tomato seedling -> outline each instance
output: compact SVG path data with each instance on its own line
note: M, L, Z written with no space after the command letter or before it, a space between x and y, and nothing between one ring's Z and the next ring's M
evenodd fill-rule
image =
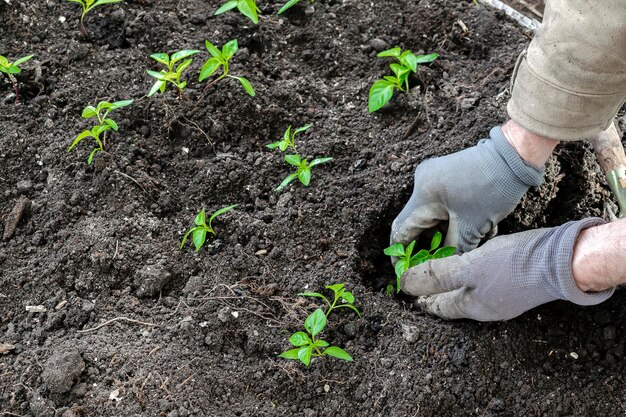
M15 77L15 74L20 74L22 70L19 66L30 59L35 55L30 55L20 58L13 62L11 62L4 56L0 55L0 72L6 74L9 79L12 83L16 98L15 104L19 104L19 92L17 80Z
M148 74L157 79L147 96L153 96L157 91L164 92L168 82L174 85L178 90L180 96L182 97L183 91L187 84L187 81L181 81L181 77L186 68L192 63L193 58L188 58L200 52L199 50L182 50L170 55L163 53L155 53L150 55L151 58L167 67L168 68L157 71L147 70ZM175 69L174 66L180 62Z
M76 137L68 149L68 153L79 143L84 139L90 137L94 139L97 146L93 149L88 158L88 164L91 164L96 153L103 150L106 145L106 131L111 130L118 131L119 128L117 122L108 117L110 112L117 109L128 106L133 103L133 100L125 100L111 103L106 101L99 102L96 107L92 106L87 106L80 116L86 119L96 117L98 122L95 126L88 130L84 131Z
M454 255L456 251L456 247L439 247L442 240L442 233L437 231L431 240L430 250L423 249L414 255L413 254L414 247L416 242L414 240L405 247L402 243L397 243L385 249L384 254L398 259L395 265L396 281L395 292L400 292L400 284L402 275L410 268L432 259L438 259ZM387 286L386 293L392 296L394 289L393 283Z
M412 73L417 73L418 65L431 62L438 58L439 54L435 53L424 55L416 55L410 50L403 51L398 47L377 53L377 57L392 57L399 61L389 64L394 76L384 76L382 80L377 80L372 86L369 92L369 96L368 105L370 114L382 108L393 96L395 90L404 91L409 91L408 77Z
M80 26L82 34L88 35L88 32L84 24L84 18L87 13L96 7L106 4L117 3L124 1L122 0L68 0L68 1L76 3L80 5L82 9L82 13L80 19Z
M302 0L289 0L283 5L277 14L281 14L295 5L301 1ZM314 1L315 0L310 0L310 3L313 3Z
M188 231L184 236L180 245L180 249L182 250L190 233L197 253L201 249L205 242L207 234L209 233L214 236L217 234L213 228L212 223L215 218L230 211L238 205L229 205L231 206L224 207L218 210L211 215L207 225L205 211L204 207L196 217L194 221L195 226Z
M328 304L328 308L325 313L320 307L307 317L304 323L305 332L299 331L294 333L290 336L289 341L295 348L286 351L280 354L279 357L292 360L298 360L306 366L310 364L312 358L317 357L330 356L350 362L354 361L352 356L344 350L336 346L330 346L329 343L317 337L327 325L328 317L333 310L344 307L352 309L360 316L359 310L353 305L354 301L353 294L345 290L344 284L335 284L326 287L334 292L334 298L332 304L322 293L312 292L299 293L300 296L321 298ZM336 305L340 299L342 303Z
M258 7L255 0L229 0L220 7L218 9L213 15L220 15L237 7L238 11L248 18L255 24L257 24L259 20L258 15L261 11Z
M291 149L295 154L285 155L284 160L289 164L296 167L296 171L285 178L275 191L280 191L296 179L298 179L304 186L309 186L312 175L311 167L329 162L334 158L328 157L316 158L309 163L306 159L302 158L298 152L296 146L296 135L311 128L313 125L307 125L296 129L292 133L290 125L285 132L282 140L265 145L270 149L278 149L283 152Z
M251 84L246 78L232 75L229 74L229 61L238 50L238 44L237 40L232 40L223 45L221 51L206 39L205 45L212 57L206 61L201 70L199 77L199 81L201 82L213 75L221 68L222 72L220 76L206 86L207 88L226 77L232 78L238 80L249 95L253 97L255 96L255 92Z

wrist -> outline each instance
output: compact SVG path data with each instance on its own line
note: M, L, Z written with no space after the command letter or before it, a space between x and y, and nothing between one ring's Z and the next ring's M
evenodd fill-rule
M559 141L547 138L533 133L527 130L512 120L510 120L502 126L502 130L506 138L511 145L518 153L523 160L539 168L543 167L557 145Z

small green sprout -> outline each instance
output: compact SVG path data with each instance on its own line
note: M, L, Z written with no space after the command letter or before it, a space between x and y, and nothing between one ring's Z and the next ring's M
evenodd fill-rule
M390 67L395 76L384 76L383 79L376 81L370 88L368 105L370 114L382 108L393 96L394 90L405 91L409 90L408 78L411 72L417 73L418 65L431 62L438 58L439 54L435 53L424 55L415 55L410 50L402 51L400 47L397 47L378 53L377 57L391 57L396 58L398 62L391 63Z
M31 59L35 55L31 55L20 58L13 62L11 62L4 56L0 55L0 72L5 73L8 77L12 84L16 97L15 104L19 104L19 92L17 80L14 75L22 72L20 65L27 61Z
M414 255L413 254L414 247L416 242L414 240L405 248L402 243L397 243L385 249L384 254L398 259L395 265L396 279L396 284L395 288L396 292L400 292L400 284L402 275L410 268L432 259L437 259L447 257L454 255L456 251L456 247L439 247L442 240L442 233L437 230L431 241L431 245L429 250L423 249ZM393 283L387 286L386 293L391 296L394 291Z
M281 14L295 5L301 1L302 0L289 0L283 5L277 14ZM312 3L316 0L310 0L310 3Z
M86 119L96 117L98 122L92 129L86 130L79 134L68 149L68 153L79 143L84 139L90 137L94 139L97 145L92 151L88 158L88 164L91 164L96 153L103 150L106 145L106 131L111 130L118 131L118 124L108 116L111 111L128 106L133 103L133 100L125 100L111 103L106 101L99 102L96 107L92 106L87 106L83 111L81 116Z
M150 55L151 58L167 67L168 68L157 71L147 70L148 74L157 79L147 96L153 96L157 91L164 92L168 82L174 85L178 90L182 98L183 90L187 85L187 81L181 81L181 77L185 69L192 63L193 59L190 58L183 61L174 68L179 61L194 55L200 52L199 50L182 50L170 55L163 53L155 53Z
M292 134L292 128L291 124L285 132L282 140L265 145L270 149L274 149L278 148L281 152L285 152L289 148L293 149L293 151L297 153L296 144L296 135L302 132L304 132L312 127L312 124L309 124L294 130Z
M306 159L302 159L299 155L295 154L285 155L285 161L291 165L297 167L296 172L293 173L286 177L276 189L277 192L283 189L297 178L305 186L309 186L312 174L311 168L317 165L329 162L334 158L330 157L316 158L309 163Z
M221 51L206 39L205 45L212 57L207 60L200 71L199 82L203 81L217 72L220 67L222 68L222 72L219 77L207 85L207 88L226 77L232 78L238 80L242 85L247 93L254 98L255 92L251 84L246 78L235 76L229 74L229 61L238 50L238 44L237 40L232 40L224 44Z
M310 163L299 154L296 147L296 135L311 128L313 125L308 125L295 129L292 134L292 128L291 124L285 132L282 140L265 145L270 149L278 149L283 152L291 148L294 154L285 155L284 160L289 164L296 167L296 171L285 178L275 191L280 191L297 178L304 186L309 186L312 174L311 167L329 162L334 158L329 157L317 158L311 161Z
M118 3L124 0L67 0L71 2L78 3L82 8L82 12L80 20L80 26L82 34L88 35L88 31L84 25L84 18L87 13L94 8L105 4Z
M180 249L182 250L190 233L197 253L201 249L205 242L207 233L211 233L215 237L216 233L213 228L212 223L215 218L233 209L238 205L229 205L231 206L224 207L218 210L211 215L207 225L205 211L204 207L196 217L194 221L195 226L188 231L184 236L180 245Z
M236 8L245 16L249 18L254 24L257 24L259 20L258 15L261 11L258 7L255 0L229 0L220 7L218 9L213 15L219 15Z
M328 304L328 308L325 313L320 307L307 317L304 323L305 332L299 331L290 335L289 342L296 348L285 351L278 356L285 359L301 361L305 366L309 366L312 358L317 357L330 356L350 362L354 361L352 356L342 349L336 346L330 346L329 343L316 337L322 332L326 325L328 317L333 310L344 307L349 308L356 312L360 316L360 311L353 305L354 299L353 294L345 290L344 284L336 284L325 287L334 292L334 298L332 304L322 293L312 292L308 292L297 294L301 296L321 298ZM337 306L338 301L342 302Z

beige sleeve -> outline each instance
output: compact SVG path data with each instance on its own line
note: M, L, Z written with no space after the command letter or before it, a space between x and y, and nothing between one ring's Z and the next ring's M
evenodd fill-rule
M513 120L532 132L549 138L568 141L588 138L606 129L610 124L626 99L626 0L547 0L542 27L520 58L513 76L512 96L508 104L508 113Z

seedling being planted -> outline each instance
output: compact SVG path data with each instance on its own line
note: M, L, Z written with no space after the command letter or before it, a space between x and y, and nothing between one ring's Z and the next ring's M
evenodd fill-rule
M217 235L213 228L212 223L215 218L230 211L236 207L236 205L232 205L225 207L218 210L211 215L207 225L205 212L204 208L196 217L194 221L195 226L188 231L184 236L180 245L180 249L182 250L190 234L197 253L202 247L206 240L207 232L214 236Z
M222 72L220 76L207 85L207 89L212 85L227 77L238 80L249 95L253 97L255 96L255 92L250 82L245 78L232 75L229 74L229 61L238 50L238 44L237 40L232 40L223 45L221 51L206 39L205 44L207 49L212 56L206 61L201 70L199 80L201 82L213 75L221 68Z
M82 13L80 19L80 26L82 34L88 35L88 32L84 24L84 18L87 13L96 7L106 4L117 3L124 1L122 0L68 0L68 1L76 3L80 5L82 9Z
M313 313L308 316L304 323L304 328L307 332L299 331L290 336L289 341L295 348L285 351L278 356L285 359L301 361L305 366L309 366L312 358L317 357L330 356L350 362L354 361L352 356L342 349L336 346L330 346L329 343L318 337L326 326L328 317L332 311L342 307L352 309L360 316L359 310L353 305L354 301L353 294L345 290L344 284L335 284L326 287L334 292L334 296L332 304L322 293L310 292L300 293L301 296L321 298L327 303L328 307L325 313L321 308L316 309ZM337 304L340 300L341 304Z
M88 130L84 131L75 138L68 150L69 152L84 139L90 137L94 139L97 146L93 149L88 158L88 164L91 164L96 153L104 150L106 143L106 131L111 130L118 131L119 128L117 122L108 117L110 112L117 109L131 105L134 100L125 100L111 103L106 101L99 102L96 107L92 106L87 106L83 111L81 116L86 119L92 118L96 118L98 122L95 126Z
M284 160L289 164L296 167L296 171L285 178L275 190L280 191L296 179L298 179L303 185L308 186L311 180L312 174L311 167L329 162L334 158L328 157L316 158L309 163L306 159L302 158L298 152L296 146L296 135L309 129L313 125L307 125L302 127L298 128L291 132L292 127L290 125L285 132L282 140L266 145L269 149L278 149L283 152L287 151L288 149L292 150L294 154L285 155Z
M439 247L442 240L442 232L436 232L431 241L430 250L423 249L414 255L413 254L414 247L416 242L413 241L405 247L402 243L397 243L385 249L384 254L398 259L395 265L396 280L395 292L400 292L400 281L403 274L410 268L432 259L438 259L454 255L457 249L453 247ZM389 284L385 292L391 296L394 292L394 288L393 284Z
M19 103L19 91L17 81L14 74L19 74L22 70L20 67L20 65L27 61L31 59L34 55L25 56L11 63L5 56L0 55L0 72L6 74L12 84L16 97L15 105Z
M170 55L163 53L155 53L149 56L156 61L166 66L166 69L158 71L147 70L148 74L157 80L147 95L152 97L158 90L162 93L165 91L167 83L173 84L178 90L180 96L182 97L183 91L187 84L187 81L181 81L181 77L186 68L192 63L193 58L188 58L200 52L199 50L183 50Z
M431 62L438 58L439 54L435 53L424 55L415 55L410 50L402 51L400 47L396 47L379 53L377 57L392 57L399 61L389 64L394 76L384 76L383 79L376 81L370 88L368 105L370 114L382 108L393 96L395 90L404 91L409 91L409 87L408 78L411 73L417 73L418 65Z
M213 15L219 15L236 8L238 9L238 11L248 18L255 24L257 24L259 20L258 15L261 11L258 7L255 0L230 0L223 4Z

